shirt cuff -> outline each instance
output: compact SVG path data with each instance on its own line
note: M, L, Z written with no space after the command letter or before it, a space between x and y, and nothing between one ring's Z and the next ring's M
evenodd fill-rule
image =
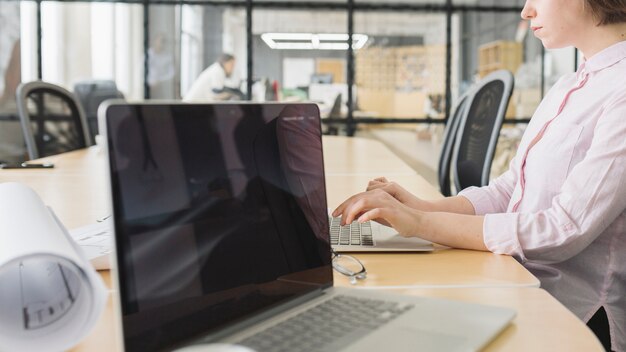
M488 250L496 254L504 254L514 256L522 261L526 260L518 238L517 227L519 217L519 213L499 213L497 214L488 214L484 216L483 231L483 241Z
M481 190L481 188L475 187L470 187L465 189L458 193L459 196L462 196L469 200L474 207L475 215L482 215L487 214L493 212L492 202L484 190Z

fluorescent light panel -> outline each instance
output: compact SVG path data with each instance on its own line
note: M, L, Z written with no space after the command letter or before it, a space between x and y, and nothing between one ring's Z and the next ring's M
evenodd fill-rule
M349 46L347 42L349 38L348 34L334 33L322 33L318 34L308 33L265 33L261 35L262 40L272 49L287 50L347 50ZM368 35L358 34L353 34L353 49L358 50L364 46L368 39Z

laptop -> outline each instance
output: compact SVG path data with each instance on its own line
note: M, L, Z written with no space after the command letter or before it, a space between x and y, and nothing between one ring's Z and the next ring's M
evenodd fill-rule
M340 225L341 218L329 216L331 247L338 252L428 252L434 250L433 243L418 237L403 237L394 229L374 221L368 221L361 223L355 221L350 224Z
M125 351L196 350L227 344L240 351L413 351L417 349L430 351L479 350L505 328L516 314L510 309L350 288L334 287L320 126L319 109L313 104L128 104L108 102L100 110L101 132L105 133L113 212L116 277L114 281L121 305L121 325Z

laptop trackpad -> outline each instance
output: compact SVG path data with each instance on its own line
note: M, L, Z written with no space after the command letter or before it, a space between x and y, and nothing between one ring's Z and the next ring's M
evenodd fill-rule
M383 248L407 248L407 245L409 248L424 247L428 247L432 246L432 242L416 237L406 237L399 235L395 229L376 223L371 223L375 234L376 246Z
M424 331L417 328L407 327L395 327L392 329L385 329L378 334L373 334L371 339L366 338L347 348L350 351L392 351L396 352L421 351L467 351L468 346L464 337L428 331Z

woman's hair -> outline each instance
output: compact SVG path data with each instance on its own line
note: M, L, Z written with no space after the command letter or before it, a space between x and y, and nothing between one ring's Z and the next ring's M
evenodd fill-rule
M626 0L585 0L585 6L588 6L593 15L598 21L598 25L603 25L626 22Z

